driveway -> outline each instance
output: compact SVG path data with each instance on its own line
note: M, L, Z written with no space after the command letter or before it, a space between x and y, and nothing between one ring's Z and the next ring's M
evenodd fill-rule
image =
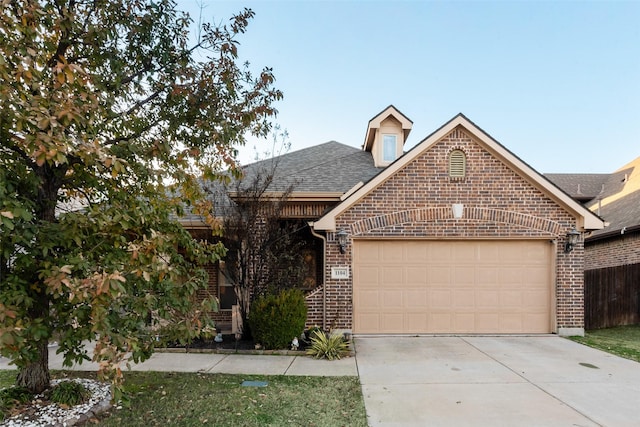
M357 365L363 392L369 426L615 426L640 426L640 364L593 349L556 336L500 337L469 336L465 337L355 337Z

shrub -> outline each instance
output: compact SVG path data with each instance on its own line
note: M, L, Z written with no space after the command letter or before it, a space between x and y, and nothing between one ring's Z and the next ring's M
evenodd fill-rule
M25 388L21 387L15 387L15 386L0 390L0 421L4 419L8 415L12 408L18 405L28 403L32 399L33 395L30 391Z
M311 342L309 347L307 347L306 354L312 356L317 359L324 358L330 360L339 359L349 353L349 344L341 334L327 334L321 331L314 331L311 337Z
M55 403L72 406L82 403L89 397L89 391L80 383L73 381L63 381L52 387L50 394L50 399Z
M304 328L307 315L307 309L302 291L298 289L286 289L275 295L269 295L259 298L252 303L249 315L249 324L254 340L262 344L265 349L282 349L287 348L294 337L299 337Z

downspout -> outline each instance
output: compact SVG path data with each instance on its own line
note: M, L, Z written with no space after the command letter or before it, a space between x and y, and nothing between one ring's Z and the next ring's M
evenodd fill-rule
M326 237L317 233L314 228L314 222L308 222L312 235L322 240L323 244L323 289L322 308L323 306L322 315L322 327L323 331L326 330L326 272L327 268L326 261Z

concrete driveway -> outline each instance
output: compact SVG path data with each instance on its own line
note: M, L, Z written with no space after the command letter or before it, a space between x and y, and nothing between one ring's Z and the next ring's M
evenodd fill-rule
M500 337L469 336L465 337L355 337L357 365L362 386L368 420L370 426L616 426L640 426L640 364L595 350L556 336Z

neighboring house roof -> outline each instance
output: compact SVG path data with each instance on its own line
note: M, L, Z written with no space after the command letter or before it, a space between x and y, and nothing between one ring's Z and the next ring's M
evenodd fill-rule
M371 153L335 141L331 141L326 143L289 153L273 158L250 164L243 168L247 182L251 182L251 177L263 170L269 170L275 165L275 177L268 191L279 192L286 191L289 186L293 186L292 198L302 198L306 195L311 196L333 198L337 200L345 193L361 182L366 182L383 170L375 167Z
M615 236L633 231L640 231L640 156L608 176L603 188L602 194L587 204L587 207L605 219L610 225L602 230L594 231L586 240L592 240Z
M560 173L546 173L544 176L572 197L577 200L583 203L591 201L604 191L604 187L611 174L582 174Z
M336 217L353 205L394 174L426 151L434 144L454 130L457 126L461 126L476 137L478 141L483 147L531 182L550 198L573 214L577 220L576 226L582 230L594 230L603 228L604 221L536 171L478 127L462 114L459 114L423 140L368 182L314 223L314 229L319 230L335 231L335 221Z

